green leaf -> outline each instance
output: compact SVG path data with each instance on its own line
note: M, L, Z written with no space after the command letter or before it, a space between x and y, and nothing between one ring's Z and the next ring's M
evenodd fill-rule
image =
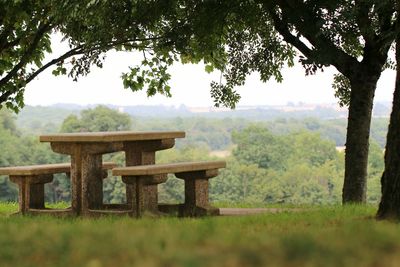
M211 65L206 65L205 67L205 71L208 73L210 73L214 71L214 67Z

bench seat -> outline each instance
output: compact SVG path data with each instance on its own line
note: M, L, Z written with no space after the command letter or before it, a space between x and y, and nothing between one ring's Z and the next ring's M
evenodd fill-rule
M53 182L53 174L64 173L69 177L70 176L71 164L69 163L57 163L54 164L30 165L26 166L4 167L0 168L0 175L8 175L11 181L17 184L19 188L19 194L18 198L19 206L19 212L24 214L30 211L33 213L40 213L42 210L49 214L49 210L45 208L44 200L45 196L43 184ZM117 166L115 163L109 162L105 162L102 167L103 169L103 178L107 178L107 171Z
M167 164L145 165L136 166L122 167L112 169L113 175L122 176L141 176L174 173L179 173L200 171L213 170L226 167L226 161L214 161L212 162L191 162L171 163Z
M34 175L56 174L59 173L70 173L71 163L56 163L54 164L31 165L24 166L6 167L0 168L0 175L25 176ZM103 170L109 170L117 166L115 163L110 162L103 163Z
M209 205L208 196L209 179L218 175L218 169L226 167L226 161L210 161L208 162L187 162L164 164L146 165L123 167L114 168L112 171L113 175L122 177L123 182L134 187L136 194L131 203L133 216L140 217L144 210L144 185L148 184L155 181L165 181L168 174L175 174L176 177L185 180L185 203L178 206L178 211L180 216L188 216L219 215L219 210Z

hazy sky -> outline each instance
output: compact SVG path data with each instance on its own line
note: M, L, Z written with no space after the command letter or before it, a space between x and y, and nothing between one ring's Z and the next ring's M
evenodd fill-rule
M120 77L123 72L128 70L128 66L138 62L134 54L113 52L109 54L103 69L93 68L92 73L76 82L69 78L62 76L54 77L49 70L39 76L27 86L25 97L25 103L29 105L49 105L57 103L94 104L139 105L155 105L159 104L170 105L177 105L184 104L188 106L212 106L213 102L210 96L209 85L212 80L219 81L219 73L206 74L202 65L186 65L176 64L171 71L172 76L171 85L172 97L157 96L148 98L144 92L132 92L124 88ZM272 80L266 83L261 83L256 74L249 77L245 86L238 89L242 97L238 105L283 105L289 102L320 103L336 103L331 85L335 69L331 68L327 69L322 73L312 76L305 76L304 71L301 66L283 70L284 82L279 84ZM381 77L375 97L375 101L392 101L395 74L394 71L385 71Z

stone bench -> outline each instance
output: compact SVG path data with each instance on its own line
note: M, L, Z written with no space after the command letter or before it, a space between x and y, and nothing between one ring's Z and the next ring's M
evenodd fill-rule
M71 164L69 163L59 163L57 164L50 164L26 166L6 167L0 168L0 175L8 175L11 181L17 184L19 188L19 194L18 198L19 206L19 212L23 214L32 211L36 211L45 213L50 210L45 210L45 203L44 184L52 182L54 174L65 173L68 177L70 176ZM107 178L107 171L117 166L115 163L107 162L103 164L103 178Z
M211 162L188 162L165 164L135 166L114 168L111 173L116 176L122 176L122 181L127 184L135 187L135 197L132 198L132 203L128 203L131 207L131 216L140 217L144 210L144 185L158 183L166 181L168 174L175 174L176 177L185 180L185 203L176 206L180 216L192 216L215 215L219 215L219 209L210 206L208 198L209 179L218 175L218 169L226 167L226 161L215 161Z

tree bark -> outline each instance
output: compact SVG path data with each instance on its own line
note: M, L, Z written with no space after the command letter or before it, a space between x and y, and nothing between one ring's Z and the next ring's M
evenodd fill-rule
M348 124L347 128L345 162L345 175L342 198L343 204L352 203L362 203L366 202L367 174L369 143L369 137L374 95L377 82L381 73L371 73L374 68L370 68L364 64L359 71L354 74L350 80L351 84L351 98L349 107Z
M381 200L377 214L377 219L387 219L400 220L400 64L400 35L396 41L396 58L397 64L395 89L392 110L388 132L385 154L385 169L381 178L382 194Z

